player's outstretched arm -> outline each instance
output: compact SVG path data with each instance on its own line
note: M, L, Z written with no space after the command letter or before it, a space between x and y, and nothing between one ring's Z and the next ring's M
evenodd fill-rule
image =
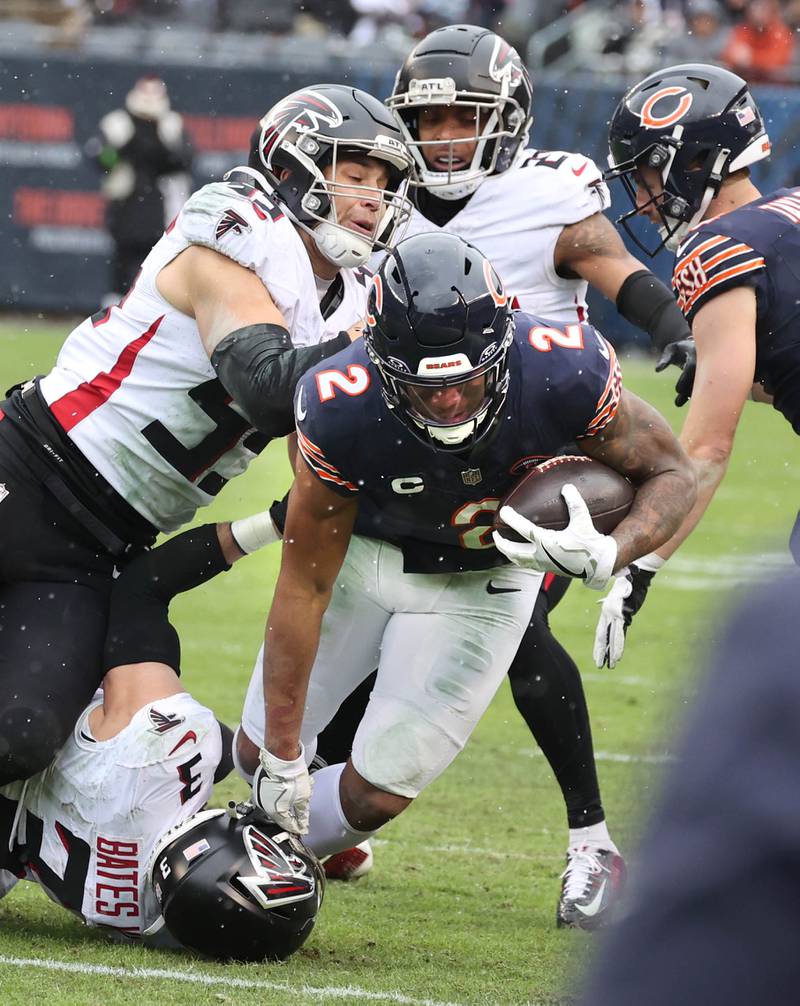
M350 344L350 336L345 333L314 346L294 348L285 320L256 274L216 251L196 245L186 249L158 275L157 285L160 292L173 306L196 320L201 339L221 382L255 427L273 437L287 435L293 428L292 403L297 380L307 369Z
M581 439L581 445L586 454L605 463L630 479L638 489L631 510L611 535L617 543L617 555L614 569L618 570L662 545L681 525L694 501L696 492L695 476L689 459L663 417L650 405L623 388L619 407L615 417L597 437Z
M656 370L661 370L672 363L683 371L676 385L676 405L683 405L691 395L695 364L690 328L670 290L626 249L619 234L610 221L600 212L564 228L556 244L554 260L558 273L579 275L613 302L622 317L648 334L652 344L661 354Z
M756 294L751 287L738 287L722 294L705 304L693 319L693 331L697 348L697 371L694 392L680 439L693 465L697 481L697 500L677 531L657 552L664 559L669 558L700 521L726 471L740 416L753 387L756 355L755 329L756 323Z
M307 830L310 785L305 767L300 736L309 678L318 647L322 618L328 606L335 579L344 561L357 511L357 496L345 498L329 490L304 463L300 463L290 495L285 529L281 567L266 629L264 655L265 739L253 785L254 801L286 830L303 833Z

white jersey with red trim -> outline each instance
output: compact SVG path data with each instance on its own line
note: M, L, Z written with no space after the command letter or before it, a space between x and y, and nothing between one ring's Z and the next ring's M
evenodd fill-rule
M463 208L441 228L415 209L406 236L440 230L458 235L478 248L490 261L502 279L514 307L543 318L566 323L585 320L588 316L586 304L587 282L582 279L566 279L557 274L554 263L555 247L563 228L610 207L610 196L599 169L590 158L575 153L525 150L512 170L485 179Z
M175 309L160 294L155 283L160 271L191 244L208 246L256 273L281 311L295 346L313 345L331 337L364 317L366 301L366 270L342 270L342 300L326 321L321 314L318 291L308 254L296 228L262 190L244 180L209 184L194 194L146 258L136 282L122 303L83 321L66 339L53 370L41 382L42 392L56 419L88 460L129 504L161 531L170 531L191 520L197 508L209 504L227 480L242 473L267 440L255 432L219 382L201 341L195 320ZM252 181L252 173L235 175Z
M214 773L221 757L221 733L213 713L185 692L150 703L138 710L127 727L110 740L94 741L89 725L89 714L102 700L102 693L79 718L72 735L50 767L27 781L0 787L0 800L17 804L13 834L0 836L3 842L13 841L13 855L24 863L26 879L39 883L54 902L79 914L88 925L105 927L136 939L156 920L160 912L147 880L147 867L156 845L166 831L202 809L211 794ZM9 821L8 807L0 819Z

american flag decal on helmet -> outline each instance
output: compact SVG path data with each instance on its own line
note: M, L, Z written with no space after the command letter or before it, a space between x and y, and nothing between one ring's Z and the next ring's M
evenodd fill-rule
M216 227L215 236L217 240L221 240L224 236L230 232L241 234L251 230L252 229L250 223L234 210L229 208L225 210Z

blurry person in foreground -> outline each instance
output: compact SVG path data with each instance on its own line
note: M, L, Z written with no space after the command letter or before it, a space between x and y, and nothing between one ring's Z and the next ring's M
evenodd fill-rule
M580 1006L751 1006L756 1003L785 1004L796 1002L800 979L800 959L797 953L797 905L800 898L800 802L796 796L800 763L800 677L798 673L800 573L794 571L780 582L759 588L738 606L718 647L659 804L648 827L635 873L628 910L621 922L610 930L607 943L588 979Z

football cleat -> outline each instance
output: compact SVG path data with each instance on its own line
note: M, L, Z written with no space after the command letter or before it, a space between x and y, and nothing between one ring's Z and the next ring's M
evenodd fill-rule
M557 926L583 929L591 931L604 927L611 919L624 887L627 872L624 860L618 852L587 845L568 848L566 859L566 868L562 874L562 887L556 915Z
M366 874L372 869L374 860L370 842L365 840L354 847L331 855L322 861L327 880L339 880L346 881L358 879Z

